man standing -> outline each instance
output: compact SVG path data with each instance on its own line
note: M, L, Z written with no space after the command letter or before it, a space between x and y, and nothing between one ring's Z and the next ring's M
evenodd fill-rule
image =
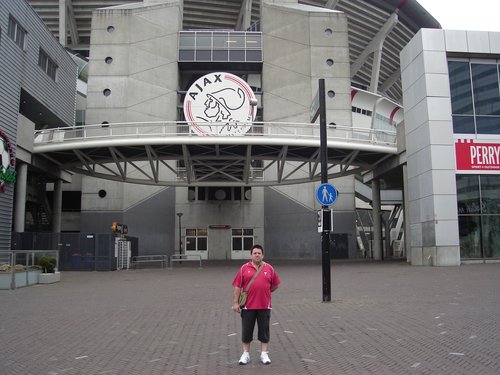
M242 266L233 281L234 290L233 295L233 311L241 314L242 322L242 339L243 353L239 361L239 365L246 365L250 360L250 344L253 339L253 334L255 323L257 321L258 329L258 339L261 343L261 354L260 359L262 363L267 364L271 363L268 353L268 345L270 337L271 293L277 289L280 283L280 279L272 266L267 263L263 262L264 251L261 245L253 245L251 249L251 260ZM244 306L240 306L238 302L242 291L248 292L246 302ZM246 287L250 284L250 288Z

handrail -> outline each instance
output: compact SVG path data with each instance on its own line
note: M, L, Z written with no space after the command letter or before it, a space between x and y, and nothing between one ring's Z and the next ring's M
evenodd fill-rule
M156 121L154 122L140 122L99 124L39 130L35 131L35 146L39 144L61 143L68 141L81 141L112 137L121 138L164 137L198 137L205 141L211 138L238 138L257 137L276 138L280 139L287 138L309 140L319 140L319 124L279 122L254 122L247 133L230 136L226 135L223 130L227 127L233 127L248 126L248 124L226 122L220 123L209 123L213 130L210 135L199 135L193 131L187 122L175 121ZM331 141L335 140L347 142L357 142L369 144L379 144L396 146L396 130L374 129L335 125L327 125L327 138Z

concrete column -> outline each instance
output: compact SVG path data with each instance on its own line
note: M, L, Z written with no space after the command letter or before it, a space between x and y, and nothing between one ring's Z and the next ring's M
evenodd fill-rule
M66 46L67 40L67 34L66 30L67 30L66 24L67 12L66 0L59 0L59 41L62 46Z
M403 175L403 199L404 221L404 249L406 258L408 263L412 262L411 261L410 230L410 210L408 187L408 175L407 166L405 163L402 167Z
M52 229L53 233L57 233L61 232L61 223L62 201L62 180L57 180L54 184L53 206Z
M24 232L25 228L25 218L26 202L27 180L27 175L28 165L25 163L17 161L17 172L15 190L14 222L14 232Z
M378 260L382 260L382 234L381 211L380 183L379 179L373 179L372 182L372 197L373 219L373 259Z

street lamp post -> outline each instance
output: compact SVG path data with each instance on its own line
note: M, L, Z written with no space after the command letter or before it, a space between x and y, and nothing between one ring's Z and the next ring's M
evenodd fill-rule
M180 211L177 215L179 219L179 255L183 254L182 253L182 241L181 224L181 218L183 215L182 211L181 213Z

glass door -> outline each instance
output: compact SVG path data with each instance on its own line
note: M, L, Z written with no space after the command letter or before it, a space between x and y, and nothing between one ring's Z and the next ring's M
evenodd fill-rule
M232 238L231 259L250 259L250 249L254 243L254 233L253 229L247 228L239 228L235 229L232 229Z
M205 260L208 259L208 232L206 228L186 228L185 243L186 241L185 251L186 255L201 255L201 258Z

